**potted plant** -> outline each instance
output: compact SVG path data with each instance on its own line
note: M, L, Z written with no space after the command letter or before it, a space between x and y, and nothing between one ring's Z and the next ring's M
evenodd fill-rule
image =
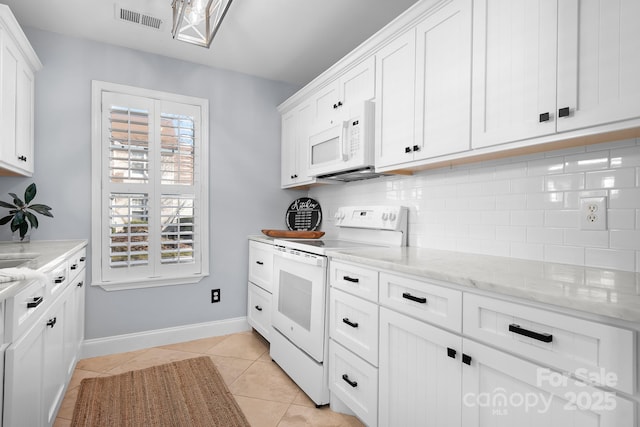
M0 226L10 222L11 232L19 231L20 241L24 241L29 229L29 225L33 228L38 228L38 218L30 211L49 217L54 217L50 212L52 208L43 204L30 204L33 200L36 194L36 185L33 183L26 188L23 201L14 193L8 193L13 199L13 204L0 201L0 206L6 208L10 209L8 215L0 219Z

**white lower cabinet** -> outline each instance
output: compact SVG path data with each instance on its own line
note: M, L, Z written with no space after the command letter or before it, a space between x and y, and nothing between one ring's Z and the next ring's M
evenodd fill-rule
M627 329L552 311L548 309L466 292L416 277L405 277L382 271L378 272L379 303L359 298L355 287L347 293L332 286L342 286L336 277L351 276L351 271L364 267L331 261L330 271L342 269L346 272L334 275L330 296L330 390L368 426L393 427L639 427L637 377L639 372L637 328ZM376 308L379 321L377 342L369 324L375 318ZM377 398L367 394L377 378ZM374 270L366 272L366 277L376 278ZM370 409L377 405L377 419Z
M329 387L332 393L336 396L345 404L369 427L377 426L377 401L378 379L378 369L363 360L333 340L330 339L329 358L330 371L329 376Z
M248 287L248 302L247 315L248 323L269 342L270 338L271 320L271 294L263 289L249 282Z
M379 397L379 426L393 427L397 426L410 427L460 427L461 420L460 413L461 379L462 366L460 362L461 356L462 338L456 335L394 311L380 307Z
M50 283L35 282L8 300L7 323L10 342L5 354L3 427L52 426L74 369L84 334L84 287L85 273L83 260L80 268L75 269L70 276L65 273L65 286L61 288L56 279L60 274L60 267L46 273L52 278ZM66 260L59 265L68 265Z
M635 407L634 403L611 392L596 388L557 372L481 344L465 339L463 345L465 354L471 357L470 364L463 367L463 416L462 425L466 427L505 426L551 427L635 427Z

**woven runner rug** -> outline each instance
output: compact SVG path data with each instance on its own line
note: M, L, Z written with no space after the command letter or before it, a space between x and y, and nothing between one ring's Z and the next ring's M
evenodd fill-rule
M82 380L74 410L71 426L76 427L84 426L89 427L107 426L112 427L168 426L238 427L248 427L249 423L231 394L210 358L203 356L106 377L87 378Z

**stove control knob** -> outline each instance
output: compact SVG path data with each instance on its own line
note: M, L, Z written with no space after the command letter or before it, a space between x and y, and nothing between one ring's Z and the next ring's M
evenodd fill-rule
M396 219L396 214L394 212L390 212L389 215L390 222L391 221L395 221Z
M389 214L387 212L383 212L382 215L382 220L385 221L389 218Z

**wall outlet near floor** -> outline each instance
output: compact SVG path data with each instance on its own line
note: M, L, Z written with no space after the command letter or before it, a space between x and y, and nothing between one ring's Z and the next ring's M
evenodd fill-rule
M215 303L220 302L221 294L220 289L212 289L211 292L211 303Z
M580 230L607 230L607 205L605 196L597 197L580 198Z

